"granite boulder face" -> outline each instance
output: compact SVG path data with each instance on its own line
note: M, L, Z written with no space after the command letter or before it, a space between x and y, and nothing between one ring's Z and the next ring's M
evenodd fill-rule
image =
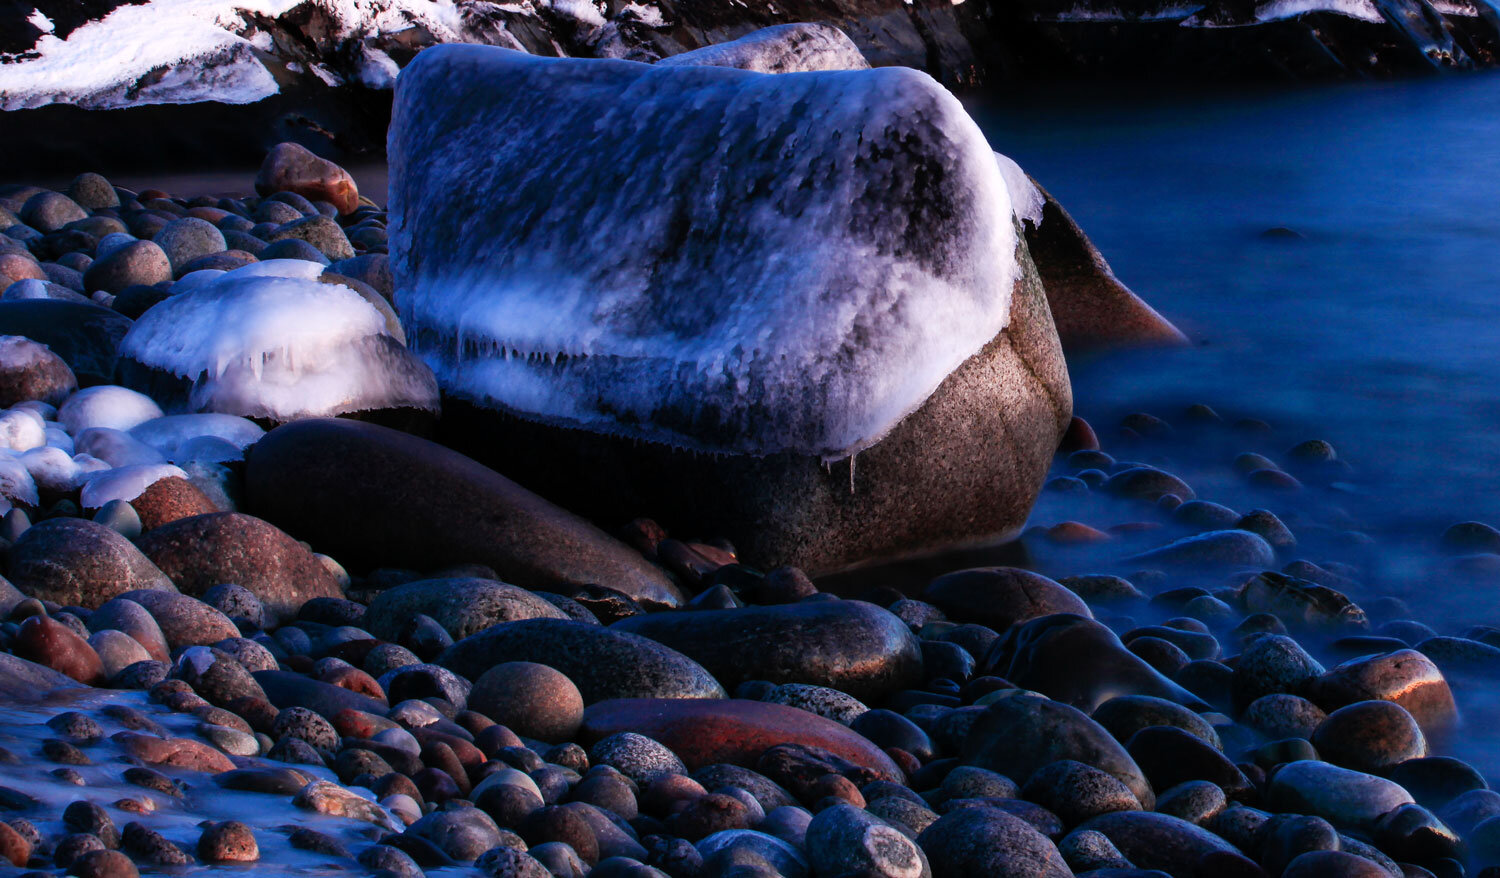
M1067 372L1040 280L1014 222L1006 185L983 136L955 99L928 77L910 70L839 71L783 79L737 70L535 58L478 47L451 46L425 52L400 80L390 138L392 270L413 348L431 364L445 393L445 441L497 465L535 491L595 520L620 521L648 514L670 528L726 534L751 565L795 564L817 574L872 559L1002 539L1023 523L1072 410ZM534 161L539 153L565 157L544 168Z
M679 606L683 596L662 570L600 529L469 458L437 444L396 430L346 419L310 419L277 428L255 444L248 454L245 476L245 507L251 512L308 541L356 570L386 565L432 570L467 562L485 564L510 583L533 589L574 592L587 585L603 585L625 593L644 606Z

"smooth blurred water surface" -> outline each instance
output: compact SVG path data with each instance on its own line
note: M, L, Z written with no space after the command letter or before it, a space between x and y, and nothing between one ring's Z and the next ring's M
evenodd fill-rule
M1449 523L1471 517L1500 523L1500 268L1500 76L1488 74L1393 83L1217 93L1086 87L1030 93L970 106L996 149L1011 156L1054 194L1084 227L1123 280L1195 339L1192 349L1121 355L1071 365L1081 415L1105 418L1143 408L1169 417L1184 403L1204 401L1223 411L1260 417L1331 440L1364 476L1370 530L1433 539ZM1294 229L1301 239L1262 237L1273 226Z

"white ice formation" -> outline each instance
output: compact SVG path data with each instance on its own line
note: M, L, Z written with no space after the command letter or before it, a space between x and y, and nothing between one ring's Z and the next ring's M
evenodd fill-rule
M172 477L187 479L187 472L170 464L158 463L154 464L140 464L109 469L89 475L83 483L80 499L81 506L85 509L97 509L116 499L127 501L134 500L155 482Z
M146 311L120 344L122 360L182 380L186 398L168 406L183 413L206 412L282 421L388 408L437 409L437 387L430 371L391 336L383 315L352 288L316 279L322 267L302 260L270 260L231 271L188 275L181 284L187 289ZM250 439L237 429L220 438Z
M956 99L924 73L900 68L771 76L731 69L539 58L486 47L441 45L420 54L399 81L390 141L392 265L407 333L449 392L526 417L706 450L757 454L790 451L838 459L867 447L927 399L945 377L1005 328L1016 271L1014 225L1005 179L984 137Z
M85 430L98 427L127 431L141 423L163 416L162 410L150 397L129 388L112 385L101 385L81 390L69 397L59 409L58 420L71 436L76 437Z

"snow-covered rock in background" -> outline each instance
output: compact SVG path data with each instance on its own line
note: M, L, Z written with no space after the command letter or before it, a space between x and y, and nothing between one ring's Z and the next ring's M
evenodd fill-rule
M359 57L355 64L379 63L382 52L365 41L422 27L438 41L460 41L467 38L459 3L447 0L152 0L144 3L121 5L64 33L33 27L32 45L23 49L14 43L25 38L18 32L10 40L8 62L0 66L0 109L11 110L64 102L96 110L146 104L198 102L250 103L278 93L284 64L300 64L299 71L334 86L358 69L338 58L337 48ZM300 24L328 55L310 63L307 58L278 58L288 47L275 39Z
M586 497L556 485L540 492L595 511L604 499L726 532L757 563L792 561L814 569L935 543L1002 534L1023 521L1071 409L1065 369L1034 270L1018 237L1005 181L987 141L956 99L924 73L895 69L774 76L713 67L655 67L626 62L540 59L484 47L450 46L425 51L400 78L391 134L391 256L397 296L409 334L450 395L530 426L471 434L483 454L509 442L506 454L620 454L608 486L595 479ZM557 461L504 467L518 480L570 477L599 468ZM646 480L654 459L681 469ZM853 474L853 454L874 464Z
M407 409L437 412L437 387L431 372L392 337L384 316L357 291L341 284L319 281L323 266L300 260L272 260L213 275L202 281L189 274L183 281L188 291L176 294L142 314L121 344L121 375L132 385L148 389L176 412L213 412L278 422L375 410Z
M663 59L660 66L709 66L728 67L763 73L783 73L837 70L869 69L870 65L853 41L842 31L828 24L816 23L796 23L763 28L737 40L710 46Z

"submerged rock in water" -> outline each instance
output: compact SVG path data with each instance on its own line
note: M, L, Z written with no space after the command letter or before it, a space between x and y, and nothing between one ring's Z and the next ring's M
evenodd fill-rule
M219 275L201 271L179 282L172 296L145 312L121 342L121 372L126 382L167 402L168 409L181 412L213 412L283 422L306 418L356 413L409 411L435 413L439 407L434 376L390 332L384 314L356 290L338 283L319 282L322 266L301 260L273 260L251 264Z
M504 430L453 427L452 437L592 518L625 520L645 508L670 528L682 522L725 534L752 564L792 563L819 572L868 558L1005 535L1021 524L1071 412L1066 370L1038 280L1014 225L1004 179L981 133L953 97L920 73L890 69L773 77L724 69L545 60L478 47L442 47L422 55L401 79L392 130L392 267L404 318L447 393L471 403L478 420L505 419ZM484 198L470 201L475 150L489 154ZM567 154L569 161L543 170L533 160L537 153ZM605 484L587 474L614 472ZM797 162L782 156L795 142Z
M1034 772L1057 760L1070 759L1102 770L1114 776L1128 787L1145 808L1154 807L1154 793L1144 774L1123 746L1100 725L1075 708L1031 694L1019 693L999 699L985 709L963 740L960 754L963 762L999 772L1024 785Z
M435 569L466 562L483 563L509 582L538 589L567 591L602 582L646 605L678 606L682 595L660 569L591 524L450 449L395 430L346 420L312 420L279 427L253 446L246 465L245 508L350 564Z
M1067 212L1051 195L1043 190L1044 202L1040 222L1026 225L1026 241L1037 266L1064 349L1074 352L1108 347L1174 345L1186 344L1185 335L1120 281L1102 255Z
M1056 614L1042 617L1008 630L983 656L984 670L1087 712L1115 697L1129 695L1154 696L1197 709L1207 707L1201 699L1168 678L1130 651L1109 628L1088 618L1070 614Z

